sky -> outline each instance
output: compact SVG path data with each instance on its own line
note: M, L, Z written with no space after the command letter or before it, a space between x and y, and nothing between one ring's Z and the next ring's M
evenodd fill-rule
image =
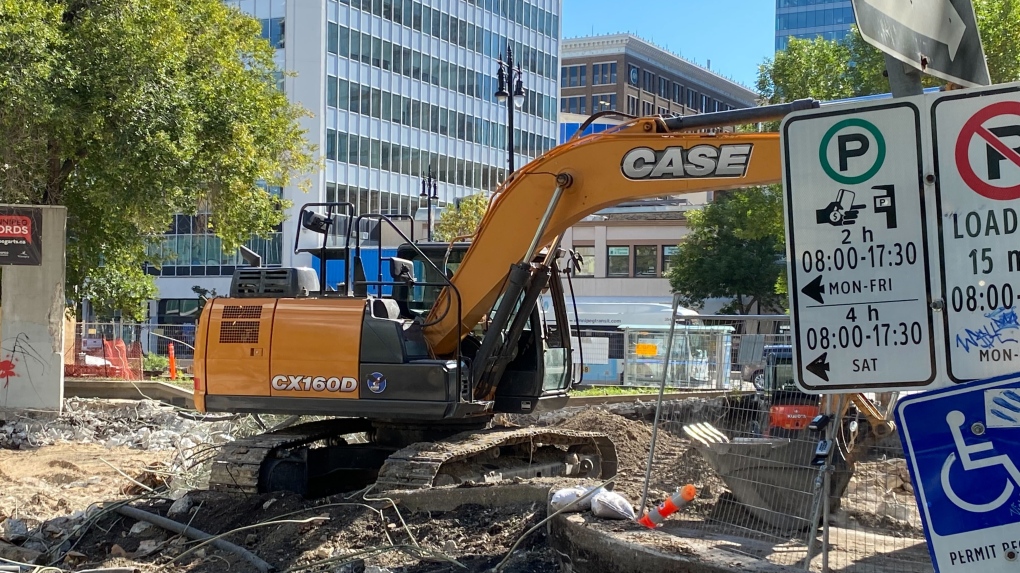
M619 0L563 0L562 27L564 39L594 35L630 33L702 66L711 61L711 70L753 89L756 82L758 65L773 54L775 34L775 0L633 0L626 2Z

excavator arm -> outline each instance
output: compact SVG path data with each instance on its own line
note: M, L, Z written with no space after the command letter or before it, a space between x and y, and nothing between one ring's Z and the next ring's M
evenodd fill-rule
M667 119L656 117L635 119L609 131L570 140L524 166L495 195L464 258L447 288L440 294L427 319L423 334L436 357L454 355L461 338L490 310L500 294L512 265L530 261L537 248L557 244L563 232L586 216L627 200L779 183L781 176L780 149L778 133L695 133L684 131L775 120L793 111L818 106L813 100L800 100L794 103Z

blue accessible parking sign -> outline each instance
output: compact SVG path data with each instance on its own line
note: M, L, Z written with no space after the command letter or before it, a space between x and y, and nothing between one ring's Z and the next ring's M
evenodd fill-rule
M897 420L933 562L937 572L962 571L1004 572L1020 570L1020 412L1020 376L1012 375L904 397L897 407Z

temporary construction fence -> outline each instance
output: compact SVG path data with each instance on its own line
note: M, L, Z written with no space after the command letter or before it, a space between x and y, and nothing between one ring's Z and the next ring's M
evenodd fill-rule
M654 477L670 470L656 455L657 436L669 433L700 457L710 473L699 486L705 511L676 514L662 530L680 535L729 536L742 540L730 549L764 561L814 571L923 573L933 571L899 438L885 414L894 406L895 395L837 395L826 397L801 393L794 384L788 334L748 333L750 319L731 318L725 326L733 328L732 373L740 372L741 385L733 384L732 391L719 398L662 401L657 404L642 507L659 502L646 495ZM670 371L664 367L674 357L662 355L659 384L663 389L670 384ZM810 424L818 413L831 413L829 424L816 431ZM828 457L818 451L823 437L832 446ZM677 324L672 337L683 336L684 328Z
M195 325L165 325L121 322L91 323L76 323L73 344L67 344L64 359L66 377L98 377L111 379L140 380L147 376L158 376L164 371L172 349L179 366L186 367L193 355Z

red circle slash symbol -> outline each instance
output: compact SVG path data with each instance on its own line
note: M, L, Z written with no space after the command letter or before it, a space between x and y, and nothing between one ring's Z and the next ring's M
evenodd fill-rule
M986 128L983 124L992 118L1003 115L1012 115L1020 117L1020 101L1004 101L992 104L980 110L967 121L962 128L958 137L955 150L955 160L961 177L967 185L980 195L993 200L1011 200L1020 198L1020 183L1010 186L1000 186L994 185L978 176L970 162L969 151L970 144L975 136L980 137L987 146L989 162L989 180L998 178L998 160L1008 161L1020 167L1020 152L1006 144L994 132L1008 131L1011 136L1020 126L1001 128ZM997 175L992 175L993 170Z

